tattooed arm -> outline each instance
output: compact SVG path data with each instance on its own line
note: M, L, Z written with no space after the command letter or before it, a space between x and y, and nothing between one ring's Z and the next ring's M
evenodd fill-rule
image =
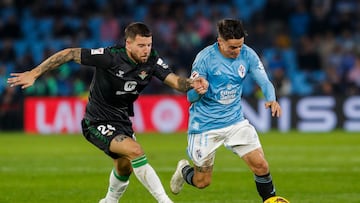
M32 86L37 78L47 71L54 69L67 62L72 61L76 62L77 63L81 63L81 48L69 48L58 52L51 56L45 60L39 65L31 70L21 73L12 73L10 74L11 78L8 78L7 83L12 87L17 86L21 86L22 89Z
M182 92L186 92L191 89L193 88L198 94L204 94L207 90L208 86L208 82L203 78L200 77L195 79L192 79L181 77L173 73L171 73L165 78L164 83L167 85L177 90Z

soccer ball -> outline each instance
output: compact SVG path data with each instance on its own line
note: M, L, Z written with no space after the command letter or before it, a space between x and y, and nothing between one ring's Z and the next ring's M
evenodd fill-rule
M270 198L268 198L268 199L263 202L265 203L290 203L288 200L282 197L278 196L274 196Z

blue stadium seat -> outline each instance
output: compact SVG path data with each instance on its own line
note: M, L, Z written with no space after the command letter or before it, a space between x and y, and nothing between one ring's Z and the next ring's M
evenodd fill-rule
M14 48L16 55L17 58L21 58L25 53L27 50L28 52L28 41L26 40L16 40L14 43Z
M93 16L95 17L90 18L88 22L88 25L91 30L93 37L95 40L99 40L100 38L100 26L102 22L102 18L98 16Z
M37 41L32 41L30 44L31 49L34 62L36 63L34 64L38 64L42 62L43 58L45 44L44 41L40 40L35 40Z
M4 7L2 8L0 13L0 17L2 20L3 21L7 21L7 19L11 16L17 15L16 14L16 12L14 7L8 6L10 7Z
M245 0L233 0L233 2L240 16L237 17L239 17L243 20L245 21L249 21L254 13L255 12L259 10L265 6L266 0L255 0L251 1Z
M307 79L306 75L303 72L299 71L298 71L294 77L290 78L292 87L292 89L291 93L297 95L301 96L308 95L312 93L313 93L313 89L312 85L308 82L306 81Z
M147 13L147 7L145 6L144 6L141 5L137 6L135 10L134 17L135 21L144 21L145 17Z
M53 28L54 20L53 18L41 18L36 21L37 39L42 39L40 40L47 39L48 39L52 37Z
M45 44L45 46L50 48L51 49L55 51L59 51L65 48L67 48L66 44L65 44L64 40L58 39L52 39L48 41Z
M97 42L95 40L91 39L85 39L87 40L82 40L80 43L80 47L85 48L98 48Z
M79 28L81 24L81 20L79 18L69 17L65 17L64 20L65 24L70 26L71 28L76 30L77 29Z
M291 78L291 77L295 77L298 70L296 58L296 54L294 50L292 49L287 49L282 52L282 54L287 70L287 76Z
M35 19L31 17L25 17L27 18L23 18L20 22L21 30L24 37L24 39L31 41L36 39L37 38L37 34L36 23Z

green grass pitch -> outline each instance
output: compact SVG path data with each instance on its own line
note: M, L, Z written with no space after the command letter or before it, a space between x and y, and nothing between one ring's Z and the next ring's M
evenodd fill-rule
M21 133L12 133L0 132L0 203L37 203L41 202L64 203L95 203L106 194L108 182L108 176L112 167L112 160L89 143L80 135L26 136ZM293 131L285 133L274 131L267 133L259 133L277 190L278 195L286 197L293 203L335 203L339 202L356 203L360 202L360 133L347 133L339 130L329 133L301 133ZM168 134L137 134L137 139L142 145L150 163L154 167L170 197L176 202L231 203L257 203L261 202L255 188L252 174L242 160L223 147L218 150L216 157L212 183L207 189L199 190L186 185L179 195L170 194L169 182L178 160L185 157L186 133ZM156 202L133 175L127 191L123 197L122 202Z

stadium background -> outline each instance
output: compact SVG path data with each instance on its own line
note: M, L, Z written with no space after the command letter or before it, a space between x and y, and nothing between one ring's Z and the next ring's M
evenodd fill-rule
M348 126L348 119L354 125L359 126L360 60L359 2L350 0L333 1L329 0L294 0L290 1L270 0L197 1L197 3L189 0L182 1L130 0L119 1L91 0L46 0L3 0L0 4L0 131L24 130L24 102L31 97L42 98L46 97L77 98L85 98L92 76L93 68L84 68L74 63L64 64L60 69L47 73L36 81L33 87L22 91L18 88L9 88L6 83L9 73L27 71L58 50L68 47L79 47L94 48L122 43L124 26L133 21L144 21L152 28L154 41L153 45L178 74L188 76L195 54L202 48L214 42L216 38L215 24L218 19L228 17L242 19L249 34L245 42L252 47L260 55L277 90L279 99L290 100L295 107L290 107L292 122L290 129L299 126L298 120L305 119L311 125L311 116L318 116L313 114L304 117L298 115L305 98L308 103L318 103L316 114L325 112L325 116L318 118L320 124L326 123L326 117L335 115L337 122L325 130ZM144 93L146 95L181 95L154 80ZM257 86L248 80L248 87L244 89L244 96L249 101L262 97ZM305 112L311 113L312 105L305 106ZM360 131L358 127L349 127L350 131ZM257 102L248 102L257 110ZM324 101L327 108L321 110ZM276 127L280 125L270 124Z
M79 123L92 73L92 68L84 68L74 63L65 64L60 69L48 73L37 80L34 87L22 92L19 88L9 88L6 83L9 73L28 70L50 55L65 47L101 47L122 41L124 27L131 21L144 21L150 25L154 33L154 46L178 74L188 75L191 63L197 51L215 40L214 26L217 20L224 17L242 18L249 35L245 42L253 47L261 57L278 91L279 100L284 110L283 118L272 120L257 98L263 97L251 80L245 90L246 114L259 131L269 131L259 133L275 181L278 193L295 203L318 203L359 202L360 141L359 52L359 2L354 0L287 0L219 0L181 1L163 0L0 0L0 203L24 202L31 203L45 202L64 203L95 202L104 195L112 163L103 153L85 141L75 126L69 126L67 134L50 133L58 125L46 123L32 133L21 132L26 128L23 122L46 121L50 116L60 118L59 123L63 125ZM167 191L175 202L187 203L199 202L254 203L259 201L251 173L245 165L223 147L218 150L212 186L202 191L186 186L180 195L171 195L168 184L178 160L186 157L186 132L158 133L169 129L157 128L153 125L154 133L138 133L137 139L142 145L152 165L158 173ZM186 106L183 95L173 91L154 80L139 102L140 116L167 106L170 112L183 112L186 119L186 108L176 108ZM130 186L121 201L135 203L154 202L153 198L133 175ZM163 118L160 123L170 127L180 118L170 113L164 115L152 114ZM141 120L146 117L137 117L135 121L137 132L142 132ZM31 117L35 111L48 111L44 117ZM26 136L49 132L51 136Z

